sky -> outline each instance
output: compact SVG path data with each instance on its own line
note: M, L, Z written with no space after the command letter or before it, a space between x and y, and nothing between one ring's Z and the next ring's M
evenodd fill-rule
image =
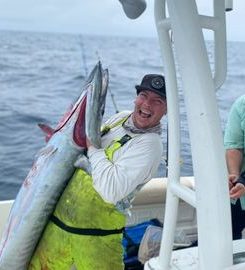
M0 0L0 29L13 30L22 30L35 31L54 32L77 33L82 34L113 35L152 37L156 37L156 32L154 18L154 0L146 0L147 4L147 9L137 20L131 20L126 17L118 0ZM232 41L245 41L245 33L244 29L245 21L245 0L233 0L233 11L227 13L227 40ZM212 15L212 0L197 0L198 9L203 14Z

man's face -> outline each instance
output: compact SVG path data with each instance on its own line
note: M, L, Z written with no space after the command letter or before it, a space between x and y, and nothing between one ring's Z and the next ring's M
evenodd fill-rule
M145 90L144 90L140 92L136 98L134 111L132 116L133 118L134 125L138 128L142 128L144 129L153 127L157 125L160 121L163 115L166 114L167 110L167 104L165 99L164 99L159 95L151 91Z

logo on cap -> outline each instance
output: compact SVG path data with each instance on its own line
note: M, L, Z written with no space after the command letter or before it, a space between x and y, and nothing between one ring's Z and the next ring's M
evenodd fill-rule
M164 85L164 80L160 77L155 77L157 78L153 78L151 82L151 86L156 89L161 89Z

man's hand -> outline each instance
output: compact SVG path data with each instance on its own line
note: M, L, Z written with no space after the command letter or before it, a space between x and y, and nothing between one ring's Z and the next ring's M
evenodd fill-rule
M230 198L234 199L238 199L239 198L245 194L245 186L242 184L240 183L238 183L234 185L230 190ZM229 183L230 185L230 182Z
M228 178L229 184L229 190L230 190L234 187L235 183L237 180L239 176L238 174L229 174Z

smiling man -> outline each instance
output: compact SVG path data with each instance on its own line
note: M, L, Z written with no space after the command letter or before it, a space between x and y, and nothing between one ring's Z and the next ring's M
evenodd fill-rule
M123 258L122 233L131 204L136 194L144 184L156 175L161 160L163 148L161 138L162 129L160 121L167 111L167 107L164 76L156 74L149 74L144 76L140 85L136 85L137 95L133 112L125 111L112 116L105 124L102 129L102 146L99 150L87 140L87 153L89 168L83 160L78 160L75 165L77 169L61 197L33 257L28 270L65 270L73 268L80 270L92 270L96 269L105 270L124 270Z
M165 88L165 81L163 76L152 74L148 74L150 75L145 75L140 85L136 85L137 93L137 97L135 101L135 109L132 115L133 122L136 127L143 129L151 128L159 124L162 117L167 112L167 108Z

